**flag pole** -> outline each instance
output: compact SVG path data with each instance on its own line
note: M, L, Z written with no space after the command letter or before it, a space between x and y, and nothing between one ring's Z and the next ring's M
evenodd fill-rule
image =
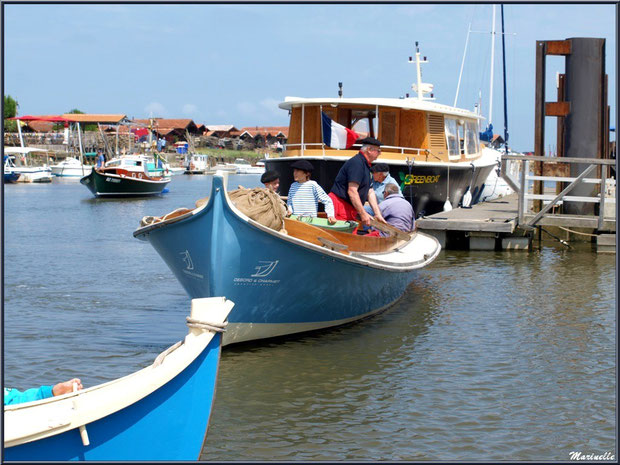
M320 121L321 135L321 139L322 153L324 158L325 156L325 148L323 132L323 122L322 113L323 115L322 109L322 105L320 105Z
M304 154L304 139L305 119L305 114L304 110L305 108L303 103L302 102L301 111L301 127L302 125L301 132L301 156L305 155Z

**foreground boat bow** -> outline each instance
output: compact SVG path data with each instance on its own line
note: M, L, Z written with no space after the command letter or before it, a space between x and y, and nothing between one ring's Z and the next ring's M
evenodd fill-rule
M227 316L234 304L221 297L193 300L191 316L188 320L189 332L184 339L160 354L152 365L125 377L80 391L38 401L4 407L4 459L9 460L40 461L91 460L197 460L202 449L214 398L221 343L221 335Z

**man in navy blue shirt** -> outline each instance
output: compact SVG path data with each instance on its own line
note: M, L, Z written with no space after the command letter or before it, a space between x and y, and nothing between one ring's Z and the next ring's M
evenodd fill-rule
M335 206L335 218L339 220L357 220L358 214L363 226L370 226L371 215L364 208L364 203L368 201L378 221L385 222L381 214L375 194L372 188L372 178L370 170L371 165L381 154L381 142L373 137L367 137L356 142L363 145L359 152L342 166L335 180L329 195Z

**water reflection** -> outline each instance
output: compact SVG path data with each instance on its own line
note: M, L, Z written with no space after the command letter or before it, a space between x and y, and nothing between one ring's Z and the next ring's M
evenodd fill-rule
M615 255L590 254L589 248L567 250L547 247L538 252L442 252L435 262L420 272L402 300L377 317L338 329L250 346L224 348L215 405L203 460L463 460L568 461L570 451L601 453L615 450L616 378ZM79 376L90 386L122 376L149 365L157 354L187 334L184 320L190 309L188 296L150 245L131 236L144 215L162 215L181 207L192 207L195 201L209 194L210 176L174 177L167 195L146 200L95 199L80 183L5 186L4 237L4 380L7 385L22 388ZM230 177L230 187L259 185L259 176Z

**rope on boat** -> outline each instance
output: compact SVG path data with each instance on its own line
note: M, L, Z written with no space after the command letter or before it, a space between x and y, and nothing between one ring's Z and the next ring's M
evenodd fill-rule
M219 323L210 322L191 318L192 317L186 317L188 327L193 328L208 330L208 331L221 332L219 333L225 332L225 328L228 324L227 322ZM156 367L160 365L167 356L182 345L184 344L184 340L183 340L176 343L158 355L151 366Z
M154 367L155 367L159 366L163 362L167 355L168 355L179 347L185 342L183 341L179 341L158 355L152 365Z
M151 216L147 216L143 217L140 223L141 226L149 226L157 223L164 222L172 216L179 213L183 214L192 211L184 207L180 207L171 212L168 213L162 217Z
M194 319L190 317L186 317L187 322L187 326L191 328L205 329L210 331L219 332L225 332L225 328L228 324L227 322L221 323L216 323Z

